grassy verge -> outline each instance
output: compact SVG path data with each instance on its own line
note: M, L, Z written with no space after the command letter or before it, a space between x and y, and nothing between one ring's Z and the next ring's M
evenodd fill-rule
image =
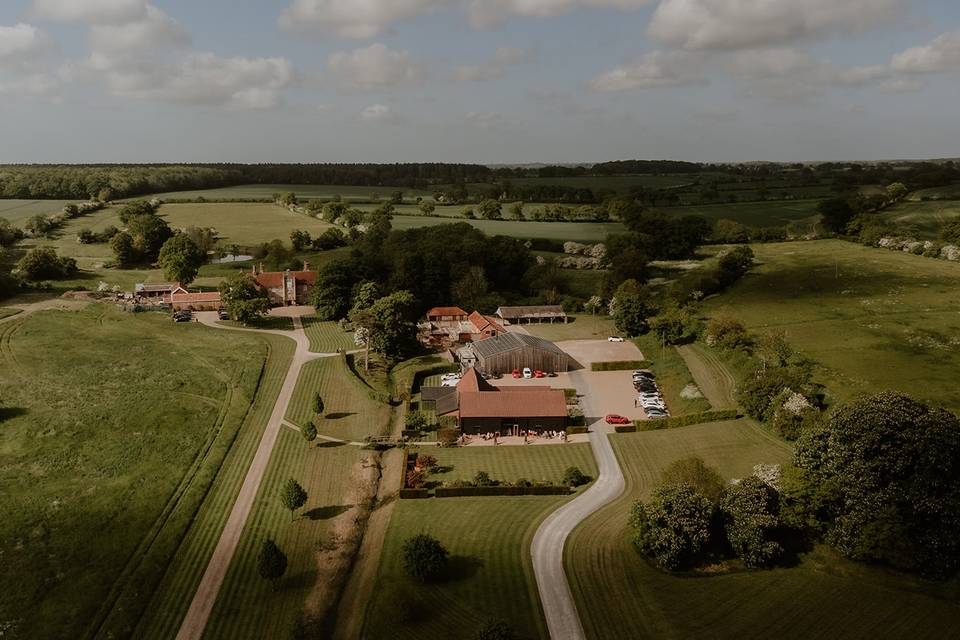
M80 312L43 311L0 325L0 395L3 399L0 486L4 504L0 541L5 570L0 578L0 609L6 630L14 637L75 638L86 634L127 635L156 587L243 421L257 387L267 349L256 338L212 333L206 327L174 325L157 314L123 314L103 305L93 305Z
M436 450L432 447L421 449L422 453L436 455L441 472L429 475L430 481L449 482L457 480L472 480L478 471L487 471L492 479L512 482L522 478L532 481L547 481L559 483L565 470L571 466L577 466L586 474L594 478L597 474L596 464L589 444L584 443L558 445L542 445L485 447L479 446Z
M260 382L260 387L244 423L213 484L173 560L166 569L164 577L134 633L136 637L163 639L175 636L224 526L275 403L294 352L294 342L278 336L257 336L267 344L270 354ZM235 340L238 333L229 332L229 337Z
M610 436L627 480L625 496L594 514L574 531L566 549L567 571L588 638L685 637L742 638L781 637L793 638L944 637L960 620L960 608L956 603L957 584L938 585L838 558L830 550L819 548L801 558L799 566L752 572L734 572L695 578L671 576L656 569L641 557L630 543L627 522L631 501L648 497L662 469L675 459L697 454L727 478L744 477L755 464L782 462L790 457L790 448L744 420L693 426L669 430Z
M331 353L339 349L346 351L357 348L354 342L354 336L352 331L344 331L336 322L319 320L316 316L305 316L301 318L305 332L310 342L310 350L319 353Z
M294 327L292 318L285 316L266 315L261 317L255 318L245 325L239 322L233 321L221 321L220 323L227 326L251 329L259 329L289 331L293 331Z
M365 386L348 370L341 357L329 357L315 360L305 365L297 382L286 419L294 424L301 426L313 419L312 400L315 393L319 392L325 404L324 417L317 423L320 434L342 439L359 441L369 435L384 435L389 432L391 407L373 400L370 396L370 389Z

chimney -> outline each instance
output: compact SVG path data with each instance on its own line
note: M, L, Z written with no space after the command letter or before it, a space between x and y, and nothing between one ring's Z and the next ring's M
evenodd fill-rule
M303 263L303 270L304 272L308 272L310 270L309 267L309 262L305 261Z

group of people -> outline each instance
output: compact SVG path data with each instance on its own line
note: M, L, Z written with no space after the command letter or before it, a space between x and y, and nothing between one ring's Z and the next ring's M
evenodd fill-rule
M517 435L522 436L524 440L524 444L530 444L533 438L559 439L563 442L567 442L567 435L565 431L550 430L541 432L533 430L520 430ZM492 440L495 446L501 444L500 440L502 436L500 431L492 432L482 433L477 436L463 434L459 437L458 444L461 446L467 445L472 438L479 437L481 440L488 441Z

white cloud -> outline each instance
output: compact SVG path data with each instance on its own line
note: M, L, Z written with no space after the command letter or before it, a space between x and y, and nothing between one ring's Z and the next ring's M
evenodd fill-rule
M593 90L607 92L616 92L640 89L683 86L704 83L706 80L703 74L701 63L696 56L682 51L667 52L661 51L652 51L633 61L616 67L595 77L590 84Z
M423 69L413 61L409 53L405 51L392 51L382 44L375 43L367 47L348 52L338 52L331 55L328 61L328 67L335 76L342 87L349 89L371 90L419 84L423 76Z
M22 23L11 26L0 25L0 69L19 71L37 68L42 62L45 57L55 49L55 45L51 38L43 31L34 26Z
M631 11L651 3L656 0L472 0L469 9L471 26L480 29L485 29L495 27L501 24L511 15L530 17L552 17L584 8L605 9L615 9L623 11Z
M648 28L648 34L669 45L691 49L706 49L729 50L782 45L790 42L821 37L833 31L861 31L894 21L902 12L904 0L662 0L655 12Z
M387 106L382 104L374 104L364 108L360 113L360 118L367 122L389 122L397 120L396 114Z
M805 52L789 48L779 48L760 51L743 52L735 56L729 66L731 74L745 82L751 91L778 100L797 100L816 95L831 87L857 87L880 81L889 77L890 71L885 65L865 66L842 66L826 60L817 59Z
M147 7L145 0L34 0L33 5L34 13L39 17L54 20L72 22L82 22L94 24L122 24L141 19L146 15Z
M503 77L508 67L528 61L531 57L529 50L513 47L500 47L496 51L492 61L484 64L459 66L455 71L455 78L460 81L488 81Z
M143 16L130 22L111 24L97 24L90 29L90 45L97 51L125 51L175 45L187 45L190 39L185 30L174 20L152 5L145 5L145 12Z
M101 74L111 94L134 99L181 104L220 106L238 109L260 109L276 107L281 101L280 91L292 83L294 76L292 65L286 58L263 58L221 57L211 53L193 52L172 63L163 63L145 60L122 62L96 54L92 54L87 66Z
M960 71L960 30L942 34L926 45L911 48L893 56L891 66L894 70L905 73L928 73Z
M447 4L449 0L294 0L281 14L277 22L281 28L292 30L314 29L326 34L347 38L363 39L376 37L386 32L391 24L417 17Z
M53 75L38 73L12 77L8 79L0 78L0 95L7 95L17 97L33 97L50 98L58 96L60 91L60 83Z
M468 125L486 130L497 129L508 127L514 124L506 119L503 115L497 112L489 111L481 112L471 111L466 114L465 120Z

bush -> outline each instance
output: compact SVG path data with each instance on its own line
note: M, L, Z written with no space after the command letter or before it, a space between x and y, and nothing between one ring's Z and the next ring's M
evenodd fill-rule
M715 410L666 418L635 421L633 430L654 430L674 428L711 422L736 419L739 415L737 411L733 409L726 410Z
M614 429L616 433L630 433L639 431L637 425L625 425L621 424L619 425L615 425Z
M406 429L412 431L424 431L427 427L428 421L426 416L423 412L417 411L407 412L404 419Z
M632 370L648 368L650 366L650 362L646 360L637 360L633 361L613 361L591 362L591 371L613 371Z
M510 626L505 622L501 620L488 620L480 627L474 637L474 640L515 640L516 636Z
M408 575L422 582L435 580L443 575L448 563L448 552L437 539L427 534L418 534L405 540L401 549L404 569Z
M654 490L649 505L638 501L634 503L630 519L634 543L643 554L649 557L660 567L672 571L693 567L698 562L702 549L710 542L710 528L714 510L709 499L699 494L690 485L661 486Z
M661 483L665 485L679 485L683 484L691 486L700 494L708 498L715 505L719 505L723 497L727 484L716 470L706 465L702 458L695 456L691 456L674 461L661 473Z
M437 441L442 445L447 446L455 444L458 440L460 436L460 433L459 429L453 428L440 428L437 433Z
M566 432L568 435L579 434L584 434L589 432L589 428L585 426L570 426L566 428Z
M415 468L407 471L405 479L405 488L421 489L425 487L426 476L423 470Z
M571 492L569 486L547 485L521 486L510 486L506 485L478 487L471 486L469 482L457 482L447 486L439 487L434 490L436 498L457 497L515 496L532 495L567 495Z
M709 346L715 346L728 349L735 349L749 344L749 337L746 329L742 323L725 315L719 315L709 320L704 335L705 342Z
M562 484L573 487L578 487L590 482L591 478L583 473L579 467L575 466L570 466L565 471L562 480Z
M49 247L38 247L29 251L17 264L17 268L24 278L35 281L40 280L68 278L76 274L78 270L76 262L73 258L58 256L55 250Z
M755 476L749 476L729 489L722 503L727 538L734 552L751 568L768 566L777 560L783 552L783 548L774 538L780 523L778 516L779 508L777 491Z
M473 481L474 486L482 487L493 486L498 483L491 479L489 475L486 471L481 470L476 472Z

